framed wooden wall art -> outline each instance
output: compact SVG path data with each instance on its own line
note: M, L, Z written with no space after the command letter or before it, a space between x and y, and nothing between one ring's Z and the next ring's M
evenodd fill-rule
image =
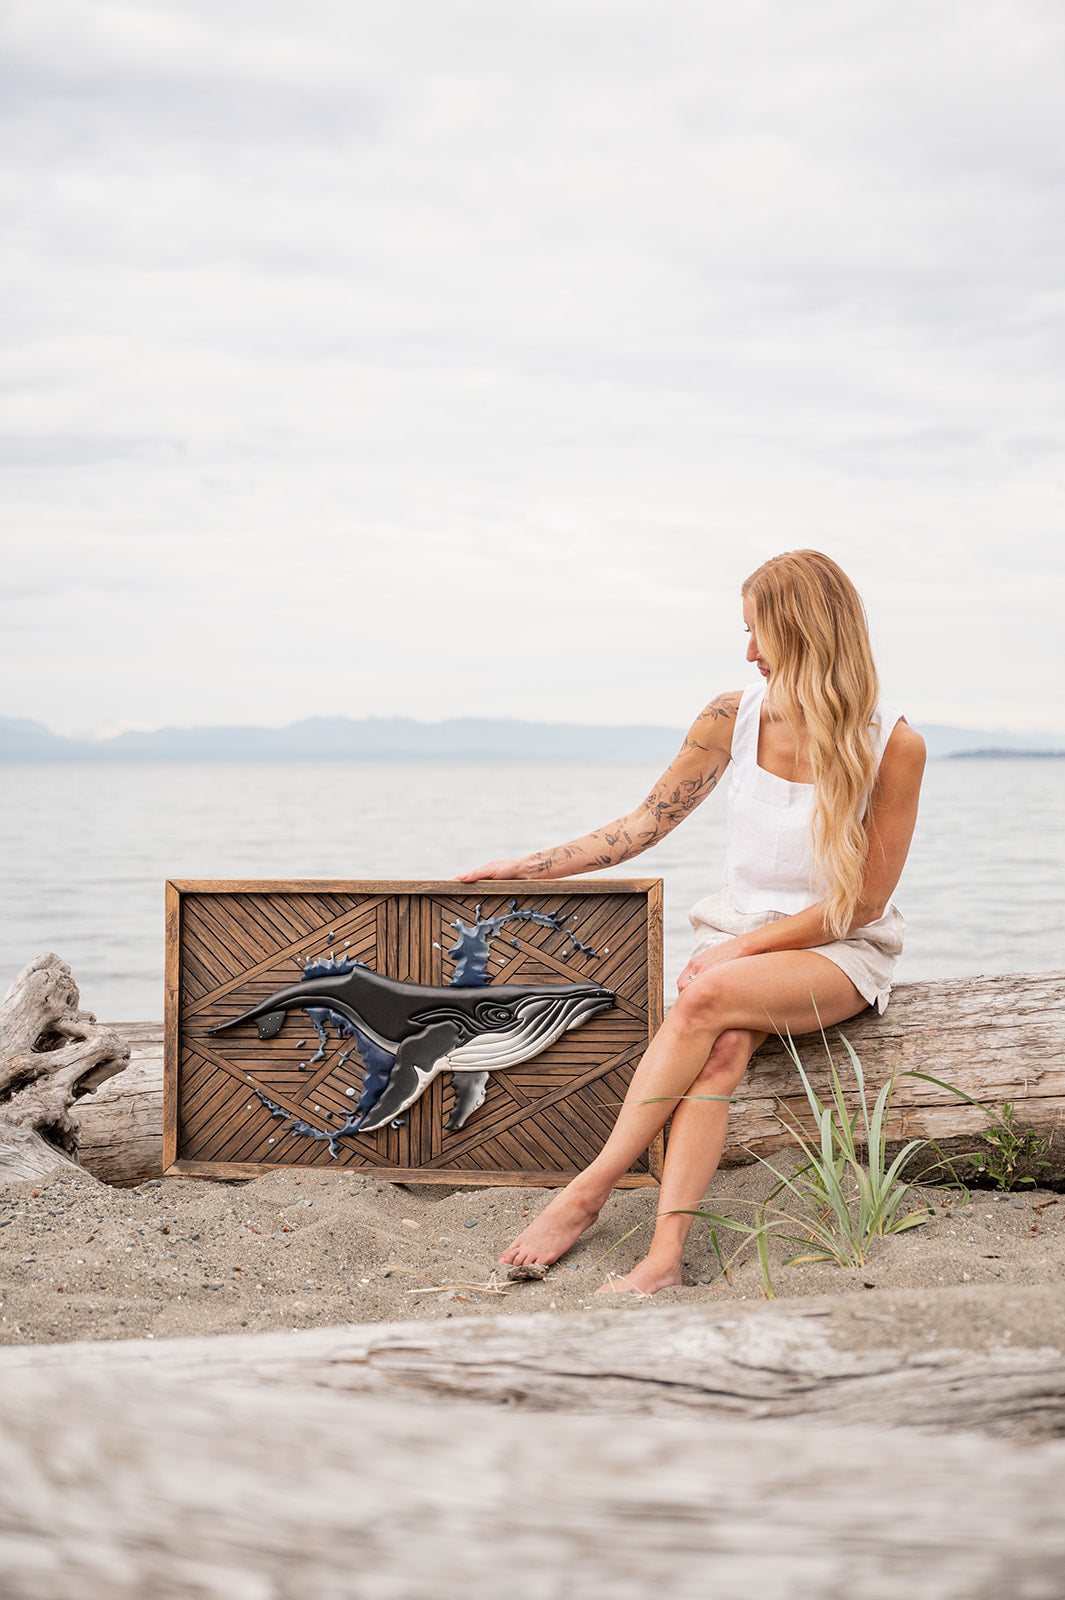
M565 1182L602 1147L629 1079L662 1015L661 880L599 880L466 884L455 882L172 882L167 884L164 1170L203 1176L250 1176L278 1166L369 1172L391 1181L557 1185ZM660 1143L622 1182L652 1184L660 1169Z

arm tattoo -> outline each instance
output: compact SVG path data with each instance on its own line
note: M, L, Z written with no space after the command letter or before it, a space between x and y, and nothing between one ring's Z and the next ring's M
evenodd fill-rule
M681 748L681 753L695 749L708 752L713 746L708 737L712 728L718 721L735 719L741 696L736 692L720 694L701 712L686 736ZM709 742L703 743L703 736L707 736Z
M578 861L577 871L592 871L611 866L641 854L670 832L713 791L728 763L726 754L711 736L711 728L720 720L734 719L741 699L739 693L726 693L715 697L699 716L681 746L680 757L697 750L712 758L697 776L676 777L671 767L636 811L570 843L535 853L528 858L537 878L567 875L569 862ZM700 733L706 736L706 743L701 742Z
M554 867L575 857L577 852L572 845L564 845L552 849L536 852L529 858L536 869L536 876L550 877Z
M717 763L699 778L685 779L670 785L661 783L648 795L643 808L652 820L647 841L643 848L673 829L714 790L724 769L724 763Z
M705 709L701 716L708 717L715 721L721 718L734 718L738 710L741 695L735 691L718 695Z

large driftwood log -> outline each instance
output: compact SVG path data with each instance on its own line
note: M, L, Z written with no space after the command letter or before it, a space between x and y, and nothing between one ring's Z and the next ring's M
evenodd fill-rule
M51 953L38 956L19 973L0 1006L0 1175L6 1180L39 1178L61 1165L75 1165L80 1133L74 1104L111 1076L121 1072L129 1059L129 1047L116 1033L79 1008L80 995L67 964Z
M108 1373L116 1385L135 1377L199 1387L204 1392L239 1385L272 1392L278 1385L424 1402L459 1401L543 1411L675 1416L697 1411L703 1418L810 1421L834 1425L987 1432L1013 1438L1065 1434L1065 1355L1060 1337L1046 1347L1026 1340L1026 1325L1065 1326L1065 1289L1014 1290L1000 1330L993 1325L958 1348L930 1347L916 1308L902 1296L895 1315L860 1313L831 1299L804 1308L757 1308L716 1315L702 1308L670 1307L595 1312L576 1317L533 1316L451 1322L353 1325L288 1333L175 1340L15 1347L0 1350L0 1381L47 1369L77 1377ZM963 1317L994 1324L991 1305L972 1295L960 1309ZM1013 1349L1004 1336L1011 1321L1019 1337Z
M932 1138L952 1157L976 1148L986 1117L954 1096L905 1074L917 1070L951 1082L999 1112L1007 1101L1017 1102L1020 1122L1050 1138L1049 1167L1032 1171L1041 1184L1065 1184L1065 973L1034 973L898 984L884 1017L867 1012L842 1028L857 1052L874 1095L893 1072L897 1073L888 1135L896 1143L916 1137ZM133 1058L125 1075L81 1106L80 1160L93 1172L112 1183L134 1184L161 1172L162 1108L162 1024L115 1025L130 1040ZM806 1101L797 1072L779 1041L768 1041L759 1053L733 1104L725 1164L742 1164L757 1155L769 1156L792 1142L781 1124L782 1107L808 1124ZM799 1040L800 1055L822 1099L831 1088L823 1042L815 1035ZM846 1087L853 1087L853 1077L834 1029L828 1033Z
M144 1347L122 1346L108 1362L51 1361L22 1367L17 1381L0 1385L0 1591L23 1599L136 1600L151 1595L217 1600L339 1600L354 1593L380 1600L559 1600L639 1600L664 1591L680 1600L789 1600L797 1594L877 1600L1002 1600L1059 1600L1065 1552L1065 1521L1060 1514L1065 1442L1018 1444L971 1433L951 1436L773 1420L757 1424L713 1415L626 1415L617 1419L438 1401L413 1406L405 1396L322 1391L320 1365L310 1363L299 1382L230 1370L224 1380L186 1355L183 1377L168 1371L164 1345L152 1352L160 1372L138 1361ZM281 1340L188 1341L209 1358L220 1345L281 1349ZM321 1336L285 1335L289 1348ZM660 1387L671 1368L659 1362Z
M112 1023L112 1027L129 1045L130 1057L127 1068L97 1089L92 1098L79 1103L78 1157L82 1165L98 1178L112 1185L131 1186L162 1174L163 1084L163 1032L161 1023Z
M841 1030L860 1058L872 1098L894 1072L896 1078L886 1133L894 1147L913 1138L934 1140L939 1148L923 1163L926 1167L942 1153L956 1161L963 1176L972 1178L977 1163L964 1161L965 1153L980 1149L979 1133L988 1125L987 1115L948 1092L907 1074L923 1072L961 1089L1000 1116L1007 1101L1016 1103L1019 1123L1048 1139L1047 1167L1020 1166L1018 1176L1028 1172L1043 1186L1065 1183L1065 973L1055 971L898 984L884 1017L870 1011L828 1033L828 1042L846 1089L853 1089L853 1073L838 1037ZM726 1162L750 1160L749 1152L766 1157L791 1142L779 1119L782 1112L810 1126L807 1102L795 1068L778 1040L766 1043L733 1103ZM825 1046L817 1035L799 1040L800 1055L822 1100L832 1093ZM853 1110L855 1094L847 1092Z

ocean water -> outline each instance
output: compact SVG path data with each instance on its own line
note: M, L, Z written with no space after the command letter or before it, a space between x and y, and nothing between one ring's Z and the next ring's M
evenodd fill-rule
M52 949L70 963L87 1007L109 1022L160 1019L163 1007L163 886L166 878L446 878L490 860L561 842L627 811L644 796L659 772L642 764L450 763L84 764L11 764L0 769L5 802L0 811L0 981L5 989L26 960ZM908 919L907 945L896 976L905 979L1065 968L1065 760L963 760L929 762L917 835L896 899ZM725 838L724 795L719 791L663 843L608 876L664 879L666 999L689 953L688 906L720 885Z

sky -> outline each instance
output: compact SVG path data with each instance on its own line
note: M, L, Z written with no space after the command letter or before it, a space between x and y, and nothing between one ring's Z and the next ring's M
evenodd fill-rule
M4 214L0 711L81 735L178 724L283 723L311 715L505 716L574 722L687 724L712 694L751 682L737 596L744 576L780 550L813 546L840 560L865 595L887 695L914 720L1065 733L1065 204L1065 8L1050 0L542 0L522 6L491 0L5 0L0 28L0 200Z

